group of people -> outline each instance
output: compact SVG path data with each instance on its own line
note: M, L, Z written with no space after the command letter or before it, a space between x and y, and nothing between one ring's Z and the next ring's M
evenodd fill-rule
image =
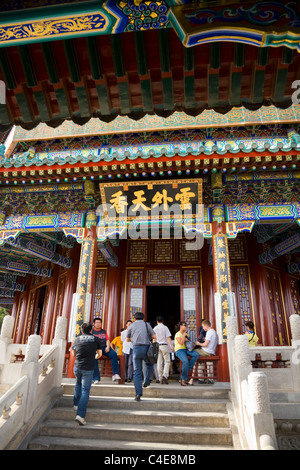
M215 355L218 344L218 337L209 320L202 320L198 336L193 349L186 347L190 339L187 333L187 324L183 320L176 325L177 329L173 343L169 329L164 323L163 317L159 316L156 320L157 324L154 328L144 321L144 314L136 311L133 321L128 320L125 328L121 333L122 353L125 357L125 381L133 380L135 391L135 400L140 401L143 394L143 388L150 386L153 364L147 356L150 343L156 341L159 345L159 352L157 362L157 369L160 383L168 385L168 380L171 360L170 354L175 353L175 355L182 363L180 382L181 386L193 385L193 378L188 383L188 372L194 368L199 356L208 356ZM120 379L117 353L112 348L106 332L102 327L102 322L101 318L95 318L93 327L90 323L84 323L81 328L82 334L75 339L72 348L75 358L74 372L76 377L76 381L74 393L74 408L77 412L75 420L82 425L86 424L85 418L91 385L93 380L96 385L100 380L98 360L105 354L111 361L113 372L113 380ZM255 345L258 339L254 331L254 325L249 323L247 330L250 346ZM145 365L143 370L143 361Z

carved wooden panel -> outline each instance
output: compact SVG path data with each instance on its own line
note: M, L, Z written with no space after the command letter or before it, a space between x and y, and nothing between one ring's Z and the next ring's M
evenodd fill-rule
M197 337L197 319L196 296L196 289L193 287L189 288L183 288L183 306L184 320L187 325L187 330L190 337L191 341L195 341Z
M146 284L149 285L180 285L180 270L178 269L149 269L146 273Z
M189 244L186 239L182 239L184 240L178 240L178 262L181 263L200 263L201 259L201 250L191 250L186 248L190 245Z
M230 262L237 261L247 261L247 253L246 240L244 236L238 236L237 238L233 239L228 239L228 244L229 256Z
M253 309L251 295L251 288L249 280L249 271L248 264L244 266L231 266L232 289L235 294L237 314L239 326L239 330L240 334L244 334L246 331L246 327L245 325L247 321L254 321Z
M294 307L294 312L292 313L299 314L300 314L300 299L298 285L298 279L292 278L290 278L290 286L292 299Z
M183 284L186 286L190 285L197 286L199 285L199 269L183 269Z
M27 343L29 335L31 334L32 320L33 320L34 310L36 303L37 294L38 290L37 289L33 289L30 293L28 303L26 317L25 328L23 333L22 342L23 344Z
M129 318L132 318L135 313L139 311L143 311L143 303L144 289L142 288L131 287L130 292L129 316Z
M96 269L95 284L94 299L92 309L92 318L97 317L102 317L104 312L103 313L104 308L106 284L106 278L107 270L105 269Z
M128 264L145 264L149 262L149 241L147 240L128 240L127 245L128 253L127 251L127 256Z
M131 286L143 286L143 283L144 271L139 269L135 269L133 270L129 270L128 273L128 285Z
M175 263L175 259L174 240L170 239L172 240L153 240L152 245L152 262L161 264L166 263L172 264Z
M272 314L273 332L274 341L275 345L288 345L288 340L287 336L286 323L283 299L279 273L275 270L267 269L267 276L268 290Z
M48 308L50 292L49 286L47 286L43 305L42 316L40 327L40 332L38 333L37 326L39 313L38 310L36 316L35 320L36 324L34 330L34 334L40 334L42 341L42 345L43 343L43 342L45 327L47 314L51 316L53 312L48 312Z
M64 299L65 287L66 279L66 275L67 274L63 275L58 278L58 282L56 294L55 304L53 316L51 334L50 341L51 343L54 336L55 328L57 320L62 314L63 303Z

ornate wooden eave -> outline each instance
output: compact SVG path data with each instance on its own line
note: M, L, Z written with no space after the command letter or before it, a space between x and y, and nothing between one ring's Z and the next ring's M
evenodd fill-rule
M298 78L300 57L297 51L298 39L289 23L282 25L285 6L274 11L280 18L278 32L288 31L286 35L275 44L271 41L254 45L249 41L243 25L244 36L239 38L214 36L198 45L188 48L184 46L168 18L169 13L177 2L169 1L153 2L160 5L162 13L150 11L145 2L131 0L127 2L95 2L75 1L54 7L56 2L38 2L43 7L0 13L0 80L4 81L6 89L6 103L0 106L0 130L9 129L14 123L26 129L33 129L42 121L55 128L68 119L81 125L88 122L93 116L107 123L122 115L138 120L148 113L166 117L177 111L182 111L191 116L197 116L207 109L213 109L223 115L237 105L252 110L272 104L279 108L286 108L291 105L292 85ZM135 21L142 11L148 11L149 22L142 25ZM151 15L159 14L161 18L155 22ZM228 30L233 31L235 26L231 23ZM258 21L263 22L260 10ZM168 17L166 22L161 19L164 15ZM213 12L219 10L214 3ZM269 27L276 31L276 24ZM15 30L16 23L20 30Z

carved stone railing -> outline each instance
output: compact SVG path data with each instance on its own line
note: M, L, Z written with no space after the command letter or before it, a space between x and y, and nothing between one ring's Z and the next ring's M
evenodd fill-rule
M300 392L300 315L292 315L290 319L292 335L292 347L249 347L248 338L244 335L238 335L237 318L233 317L227 317L228 352L231 387L231 397L243 448L262 450L277 450L277 443L273 416L270 404L270 391L285 391Z
M66 344L67 319L60 317L57 322L55 336L52 345L41 345L41 337L37 335L30 335L25 349L23 345L12 345L9 336L12 332L12 317L5 317L0 337L0 383L4 384L2 379L10 377L10 388L0 399L0 449L15 448L22 437L21 429L25 426L30 429L30 421L34 421L34 416L43 409L43 404L48 404L51 396L60 389ZM11 363L11 352L22 350L21 359Z

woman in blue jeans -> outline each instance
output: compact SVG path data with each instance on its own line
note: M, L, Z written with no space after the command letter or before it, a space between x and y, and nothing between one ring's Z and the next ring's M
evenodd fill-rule
M174 339L175 347L175 354L179 359L182 363L181 376L181 385L184 386L189 385L187 384L188 378L188 371L193 369L193 367L200 355L195 351L188 351L186 347L185 343L188 339L186 331L187 327L185 322L181 322L177 325L179 326L179 330L176 334Z

